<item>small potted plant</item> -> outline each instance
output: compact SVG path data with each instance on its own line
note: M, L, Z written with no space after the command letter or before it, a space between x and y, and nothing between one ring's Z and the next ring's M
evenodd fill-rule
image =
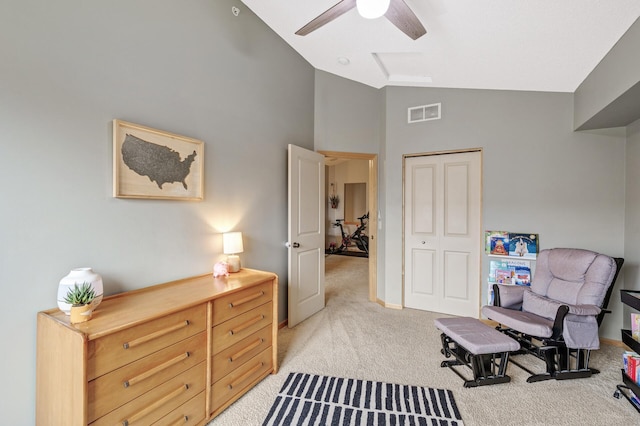
M73 324L79 323L87 321L91 318L93 307L91 303L96 296L91 283L85 282L79 286L76 282L73 287L70 287L64 299L65 302L71 305L70 322Z

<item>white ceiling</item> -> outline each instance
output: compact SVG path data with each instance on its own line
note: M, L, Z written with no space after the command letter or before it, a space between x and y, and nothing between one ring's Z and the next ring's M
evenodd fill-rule
M409 86L573 92L640 15L640 0L405 0L426 28L427 34L413 41L383 17L375 20L363 19L355 8L306 36L293 34L308 22L336 4L340 0L241 0L315 68L378 88L386 86ZM349 65L339 64L339 58L348 58Z

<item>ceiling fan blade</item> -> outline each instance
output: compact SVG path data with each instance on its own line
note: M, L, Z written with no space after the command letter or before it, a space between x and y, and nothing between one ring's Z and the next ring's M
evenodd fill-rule
M414 40L426 34L426 30L415 14L403 0L391 0L389 8L385 15L386 18L404 33Z
M295 34L303 36L308 34L333 20L352 9L356 7L356 0L343 0L338 3L314 19L298 30Z

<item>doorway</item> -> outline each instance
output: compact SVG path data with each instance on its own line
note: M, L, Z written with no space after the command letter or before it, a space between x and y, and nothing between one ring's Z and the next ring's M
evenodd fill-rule
M481 193L482 189L481 150L415 155L403 157L404 175L404 233L404 305L411 308L462 316L479 317L481 292L480 278L482 237L481 226Z
M377 302L377 224L378 202L377 195L378 191L377 187L378 167L376 154L353 153L329 151L317 151L325 156L325 165L330 166L354 160L364 161L366 169L366 182L354 182L356 183L366 183L366 208L369 214L368 225L366 230L368 238L368 285L369 289L368 293L370 301ZM362 205L362 195L356 195L350 199L349 207L350 213L353 217L349 220L357 221L358 213ZM348 201L344 197L344 187L337 189L338 182L333 182L327 181L326 193L328 198L333 194L339 193L343 195L343 199L338 202L343 203ZM336 219L327 214L327 222ZM329 222L326 227L332 226ZM341 218L347 220L346 216ZM347 206L343 205L343 209Z

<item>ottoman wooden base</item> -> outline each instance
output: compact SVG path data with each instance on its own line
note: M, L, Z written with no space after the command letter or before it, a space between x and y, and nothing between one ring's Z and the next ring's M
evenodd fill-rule
M448 367L464 380L464 387L475 387L509 382L510 378L506 373L509 357L509 353L520 349L519 343L510 337L488 326L476 319L468 317L460 318L442 318L434 320L436 327L441 330L442 352L447 358L454 356L454 360L443 361L440 367ZM468 379L453 367L463 365L471 369L474 379Z

